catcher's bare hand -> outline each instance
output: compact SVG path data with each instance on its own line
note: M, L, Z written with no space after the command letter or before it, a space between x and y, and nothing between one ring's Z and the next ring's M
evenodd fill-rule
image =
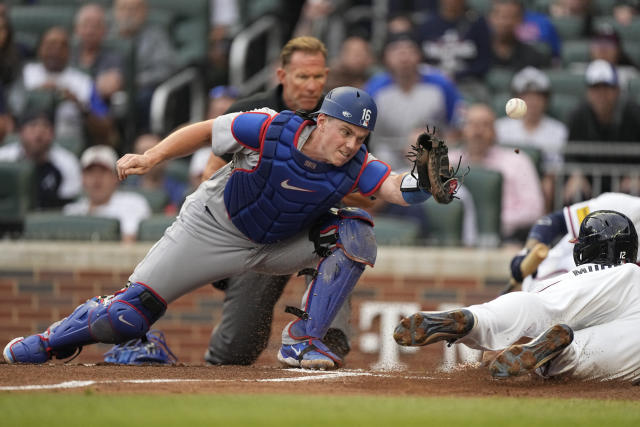
M147 173L155 164L155 163L148 154L126 154L116 162L116 167L119 180L123 180L130 175L141 175Z

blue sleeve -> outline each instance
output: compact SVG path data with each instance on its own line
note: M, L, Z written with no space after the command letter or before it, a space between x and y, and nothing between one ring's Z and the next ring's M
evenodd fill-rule
M375 75L368 80L365 84L363 88L374 100L378 92L385 87L391 85L393 81L390 75L386 72L382 72Z
M446 107L447 123L451 124L456 120L454 120L458 105L462 98L456 86L444 75L436 72L432 72L422 77L424 82L439 86L442 90L445 97Z
M544 216L537 221L529 232L528 239L532 238L551 247L556 239L564 235L568 232L562 210L559 210Z
M109 111L109 107L99 94L95 85L93 84L89 103L89 107L92 113L96 116L102 118L108 115Z
M524 18L526 22L530 22L536 25L540 32L539 40L549 45L551 49L552 57L560 57L561 47L561 40L551 20L545 15L537 12L527 11Z
M368 163L361 175L358 183L358 187L361 193L365 196L369 196L377 191L382 183L387 177L390 174L391 170L390 166L379 160L375 160Z
M260 148L261 135L264 124L268 121L270 117L268 114L260 112L246 112L235 117L231 125L231 130L234 137L240 144L248 148L256 150Z

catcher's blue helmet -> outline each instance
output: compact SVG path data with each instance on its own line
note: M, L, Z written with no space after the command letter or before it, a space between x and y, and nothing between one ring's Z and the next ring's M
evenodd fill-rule
M352 87L345 86L333 89L326 95L320 108L317 113L323 113L327 115L341 120L366 129L372 131L374 130L377 114L377 107L373 99L363 90Z

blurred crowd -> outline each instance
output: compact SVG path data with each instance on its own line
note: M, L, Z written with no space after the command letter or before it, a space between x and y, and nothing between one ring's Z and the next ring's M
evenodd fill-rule
M0 3L0 163L31 163L35 184L28 211L54 211L62 214L105 216L119 219L123 241L136 241L139 223L155 215L175 216L185 198L207 175L211 152L203 149L189 158L159 166L149 174L119 183L115 173L116 158L127 152L145 152L167 135L153 133L150 117L155 89L186 67L196 69L208 93L205 119L223 115L236 101L252 94L244 86L231 86L229 53L236 37L262 16L276 16L282 40L280 47L293 38L312 35L330 47L319 56L320 65L281 57L274 63L259 63L260 42L249 53L248 67L277 70L261 90L275 89L284 108L313 110L327 90L346 85L362 88L374 97L379 109L378 121L367 148L389 162L395 172L409 171L408 149L426 125L434 126L450 146L451 163L462 171L470 170L460 194L458 211L391 207L372 201L368 208L383 223L386 217L406 231L408 223L416 226L412 244L438 244L436 228L445 226L443 218L459 217L456 244L478 247L523 242L531 225L545 213L610 190L640 195L640 174L633 171L640 159L640 1L593 0L309 0L289 3L282 0L206 0L189 2L189 7L162 0L100 0L95 2L18 0ZM504 105L510 97L522 97L529 109L520 121L505 116ZM488 205L493 206L500 224L492 236L486 236ZM23 224L0 224L5 234L19 237ZM0 189L0 197L9 197L12 189ZM173 124L194 118L180 116ZM172 109L183 114L186 107Z

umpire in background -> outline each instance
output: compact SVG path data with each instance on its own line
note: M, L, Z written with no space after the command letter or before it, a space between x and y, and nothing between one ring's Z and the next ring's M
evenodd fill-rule
M225 296L221 320L212 333L208 349L205 354L205 360L212 364L232 364L247 365L252 364L266 347L270 336L274 307L291 276L271 276L249 272L214 283L214 287L225 291ZM275 88L236 101L225 113L251 110L266 107L279 111L285 110L314 112L320 108L323 97L323 91L329 71L326 65L327 59L327 49L321 41L313 37L300 37L290 40L283 48L280 55L280 66L276 72L279 83ZM350 349L345 331L332 328L327 333L324 343L342 359ZM222 165L227 163L231 158L220 160L212 154L204 174L209 177Z

